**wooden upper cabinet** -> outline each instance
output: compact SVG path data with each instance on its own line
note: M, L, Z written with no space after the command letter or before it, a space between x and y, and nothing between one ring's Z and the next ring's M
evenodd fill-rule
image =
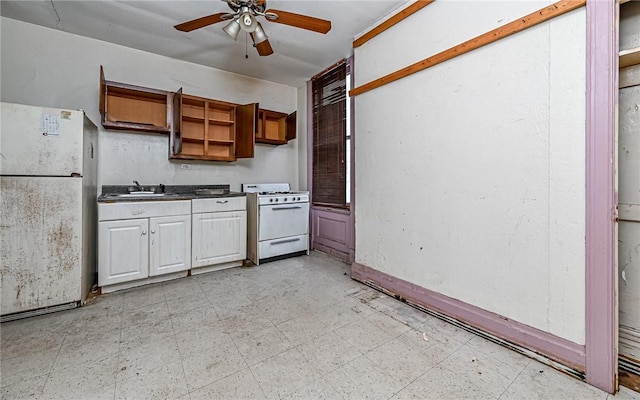
M262 109L259 112L259 123L255 141L257 143L261 143L279 145L286 144L288 141L296 138L296 111L288 115L285 113Z
M128 130L149 132L166 133L170 132L171 120L170 110L171 106L169 92L105 80L103 68L101 65L100 70L100 103L101 123L105 129Z
M181 146L180 151L174 151L171 157L178 159L191 159L217 161L235 161L235 114L233 105L204 98L187 95L181 95L180 115L176 115L175 119L180 121Z
M250 104L241 106L231 103L182 94L174 94L173 108L176 113L174 117L174 125L179 128L172 130L170 145L170 158L177 159L183 159L217 161L234 161L238 158L254 158L254 139L257 117L258 104ZM175 100L179 97L180 101Z
M258 102L243 105L183 94L182 88L175 93L105 80L103 66L100 66L100 103L101 123L105 129L113 129L165 133L169 133L169 158L217 161L235 161L240 158L253 158L255 154L255 143L282 145L296 138L296 112L289 114L259 108Z

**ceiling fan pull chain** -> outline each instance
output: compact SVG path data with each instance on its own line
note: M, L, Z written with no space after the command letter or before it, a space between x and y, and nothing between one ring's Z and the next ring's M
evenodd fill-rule
M248 59L248 33L245 32L245 58Z

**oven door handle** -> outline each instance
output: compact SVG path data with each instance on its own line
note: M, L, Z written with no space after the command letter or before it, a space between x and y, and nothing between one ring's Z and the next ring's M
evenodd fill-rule
M297 238L285 239L271 242L270 245L275 245L282 244L299 241L301 240L298 236Z
M301 206L290 206L286 207L274 207L273 210L287 210L296 209L300 209L303 207Z

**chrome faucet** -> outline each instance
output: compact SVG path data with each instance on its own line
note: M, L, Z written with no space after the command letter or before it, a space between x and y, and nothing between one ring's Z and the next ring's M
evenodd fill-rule
M138 181L134 180L133 181L133 182L135 185L136 190L139 191L143 191L143 187L140 185Z

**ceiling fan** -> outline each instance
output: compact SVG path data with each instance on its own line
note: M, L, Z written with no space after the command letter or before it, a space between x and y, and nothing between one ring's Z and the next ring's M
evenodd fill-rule
M230 21L222 30L235 40L241 30L249 33L260 56L268 56L274 52L265 33L257 17L264 17L267 21L274 22L325 34L332 28L330 21L304 15L272 9L266 10L266 0L222 0L234 11L230 13L217 13L175 25L176 30L188 32L224 21Z

